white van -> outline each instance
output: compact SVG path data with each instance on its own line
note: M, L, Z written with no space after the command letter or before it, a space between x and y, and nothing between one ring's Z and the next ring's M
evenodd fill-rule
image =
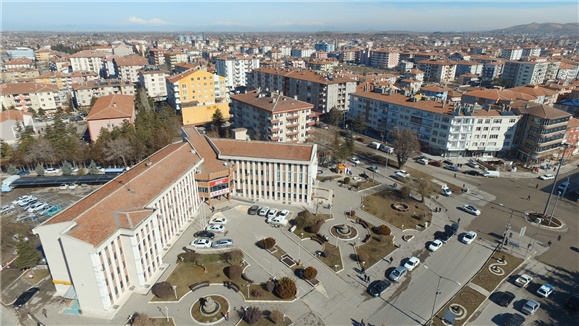
M497 178L495 177L500 177L500 172L498 171L487 171L482 175L485 177L492 177Z
M382 144L379 149L379 150L388 154L392 154L394 152L394 148L387 146Z
M368 146L371 148L376 149L380 149L381 145L380 143L376 142L371 142Z

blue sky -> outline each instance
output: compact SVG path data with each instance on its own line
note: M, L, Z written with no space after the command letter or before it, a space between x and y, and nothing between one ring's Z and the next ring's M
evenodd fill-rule
M190 31L243 32L264 31L375 31L396 30L419 31L469 31L488 30L535 22L541 23L550 22L561 23L578 22L578 1L567 0L547 3L539 0L523 1L486 1L476 2L460 0L448 1L438 1L426 0L410 2L383 0L367 1L321 1L315 2L297 1L289 2L273 0L263 1L134 1L114 2L109 0L99 1L50 1L2 0L2 31L64 31L75 32L98 31Z

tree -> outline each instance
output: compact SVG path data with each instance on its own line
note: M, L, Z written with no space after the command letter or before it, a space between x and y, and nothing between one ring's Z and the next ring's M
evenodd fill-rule
M236 264L240 263L243 257L243 253L241 250L235 249L224 253L223 256L226 261L230 264Z
M277 281L278 282L274 291L276 295L285 300L293 298L296 294L297 292L297 288L294 281L288 277L284 277Z
M242 267L239 265L233 265L226 267L225 272L228 278L232 279L236 279L240 277L243 271Z
M284 314L278 310L272 310L269 315L269 319L275 324L277 324L283 322L284 316Z
M303 210L305 211L301 211L295 219L295 224L298 228L302 228L303 229L312 225L315 223L315 218L313 214L309 211L307 210Z
M403 129L396 127L390 132L390 136L393 140L394 146L394 153L397 158L399 168L402 168L407 161L415 152L419 150L420 146L417 136L415 132L409 129Z
M156 296L163 299L168 299L172 294L173 296L173 290L172 285L168 282L163 282L155 283L151 289L152 293Z
M274 238L270 237L263 239L261 241L262 246L266 249L271 249L275 246L276 242Z
M248 307L245 313L245 316L246 322L250 324L251 325L256 325L263 317L263 315L261 311L258 307Z
M401 198L407 198L409 197L411 192L411 188L407 186L402 186L399 192Z
M357 132L360 132L366 129L366 125L364 119L359 111L355 119L352 124L353 129Z
M98 174L99 171L96 163L92 160L91 161L88 168L88 173L91 174Z
M7 173L11 175L14 175L18 173L18 170L15 165L11 164L10 164L7 169Z
M62 172L62 174L68 176L72 174L73 169L72 164L67 161L65 161L62 166L61 168Z
M220 109L216 109L216 110L212 116L211 125L213 130L218 133L218 134L221 138L223 132L222 127L224 120L222 113Z
M20 240L16 247L17 251L17 257L14 262L15 266L20 269L27 269L36 266L40 258L39 252L35 249L30 241Z
M306 268L303 273L305 279L310 280L314 279L317 275L317 271L314 267L310 266Z
M375 232L380 235L390 235L391 233L391 229L387 226L383 224L377 227L376 226Z
M40 118L43 119L44 119L44 118L46 115L46 113L44 109L43 108L39 108L37 113Z
M336 126L343 118L343 114L340 110L335 107L332 107L328 113L328 121L332 126Z
M14 152L11 146L7 144L4 140L0 139L0 166L4 166L7 165L7 162L11 162L14 163L13 160L13 152Z
M358 252L357 258L359 262L367 262L369 258L369 254L365 252Z
M38 176L44 176L45 172L45 170L42 164L38 163L36 166L35 171L36 172Z

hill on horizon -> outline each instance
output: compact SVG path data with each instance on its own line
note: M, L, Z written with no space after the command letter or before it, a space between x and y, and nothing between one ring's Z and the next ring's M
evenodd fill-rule
M519 25L501 29L491 30L491 32L523 33L551 33L555 32L564 33L579 33L579 23L536 23L534 22L529 24Z

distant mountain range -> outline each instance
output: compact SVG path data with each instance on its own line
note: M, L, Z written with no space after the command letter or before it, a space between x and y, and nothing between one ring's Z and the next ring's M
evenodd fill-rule
M515 33L578 33L579 29L579 23L568 23L564 24L558 23L529 23L531 24L519 25L510 27L502 29L493 30L490 32Z

